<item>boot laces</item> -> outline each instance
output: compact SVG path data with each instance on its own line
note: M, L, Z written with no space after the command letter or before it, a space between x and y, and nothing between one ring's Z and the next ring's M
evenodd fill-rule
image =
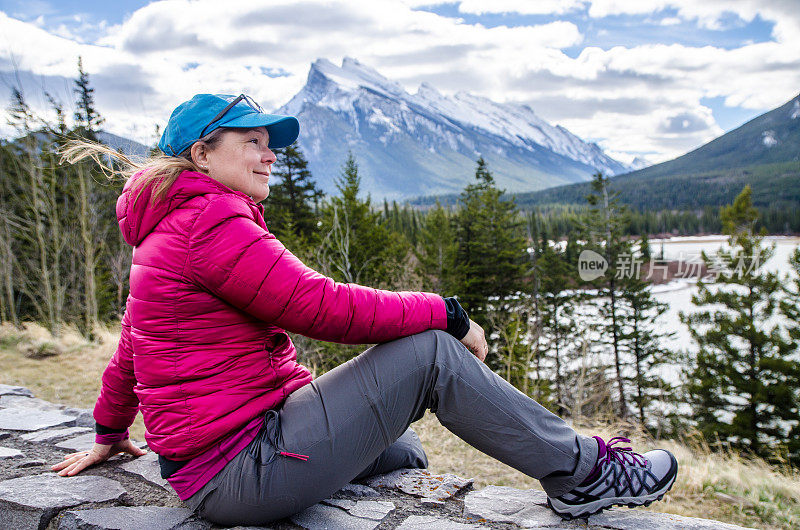
M628 465L645 466L647 463L647 459L639 453L633 452L632 447L621 447L616 444L623 443L631 443L630 439L623 437L613 437L608 442L604 442L606 451L605 455L600 462L603 464L616 462L620 464L631 488L633 487L633 481L627 469Z

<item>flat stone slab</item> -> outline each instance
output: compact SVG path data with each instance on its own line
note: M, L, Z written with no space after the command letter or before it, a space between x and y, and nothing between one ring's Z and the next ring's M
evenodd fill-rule
M136 458L119 466L123 470L140 476L149 482L161 487L170 492L175 492L166 479L161 478L160 467L157 460L158 456L153 450L144 455Z
M21 435L21 438L30 442L46 442L57 438L69 436L80 433L90 432L91 429L84 427L67 427L69 428L54 429L50 429L32 432Z
M86 473L67 478L49 471L56 449L76 451L92 448L94 441L92 411L53 404L36 398L26 388L0 384L0 447L0 472L0 530L34 529L43 530L129 529L134 530L208 530L218 527L192 513L178 499L166 480L161 478L156 452L150 451L140 458L116 454L104 466L103 474L113 473L121 481ZM330 498L276 524L276 528L338 529L465 530L491 528L540 528L570 530L581 528L601 530L678 530L743 530L738 526L714 521L639 510L615 509L587 518L564 522L546 506L546 495L541 491L492 486L462 495L473 482L450 474L434 475L425 470L407 469L368 479L362 484L347 484ZM270 530L269 527L237 526L232 530ZM143 448L146 444L133 442ZM10 479L27 473L31 475Z
M638 530L644 528L648 530L673 530L679 528L683 530L747 530L744 527L712 520L688 517L677 515L640 510L612 509L589 517L588 521L590 525L596 525L617 530Z
M24 455L22 452L16 449L5 447L0 446L0 459L3 459L19 457L23 457Z
M5 528L34 528L43 529L59 510L90 502L102 502L117 499L125 493L125 489L116 481L103 477L88 475L80 475L67 478L51 473L22 477L0 482L0 511L3 515L2 523Z
M0 407L5 408L22 408L54 411L62 410L67 407L61 406L33 397L22 395L6 395L4 396L0 396Z
M292 516L290 521L309 530L337 530L341 529L364 530L373 530L381 523L381 519L376 519L369 517L360 517L352 514L345 509L318 503ZM382 501L356 501L355 504L362 503L373 503ZM364 510L372 516L377 513L372 509ZM391 505L394 510L393 503L384 503Z
M145 506L135 507L114 507L85 510L72 510L67 512L62 516L58 526L58 530L169 530L179 527L183 530L198 530L210 527L210 523L195 518L190 510L183 508L177 508Z
M0 429L19 431L34 431L66 424L75 421L76 417L64 414L56 410L41 410L30 408L16 408L10 408L0 409Z
M63 411L65 414L77 416L75 423L76 426L90 428L94 431L95 421L93 415L93 410L68 407L63 407Z
M47 463L43 460L34 459L36 460L28 460L21 462L14 467L19 468L26 468L35 467L45 465Z
M90 432L63 441L55 444L56 447L69 450L80 451L90 450L94 446L95 440L95 432Z
M0 396L11 395L17 395L29 397L33 397L33 393L28 389L24 387L18 386L13 386L4 384L0 384Z
M367 480L367 484L372 487L396 488L406 493L430 499L441 500L448 499L473 483L473 479L464 479L453 474L434 475L427 471L416 469L402 469L383 475L376 476Z
M352 516L371 520L380 521L396 508L392 502L384 501L380 501L360 500L356 501L347 499L328 499L321 502L344 509Z
M532 528L562 526L567 526L562 519L546 506L546 494L539 490L523 490L500 486L489 486L481 490L470 492L464 498L464 515L471 517L480 518L499 523L512 523L524 528Z
M397 530L468 530L488 528L477 524L469 524L461 523L447 519L434 516L427 516L411 515L402 522L397 528Z
M339 492L350 496L359 497L375 497L380 495L380 493L371 487L359 484L349 483L342 488Z

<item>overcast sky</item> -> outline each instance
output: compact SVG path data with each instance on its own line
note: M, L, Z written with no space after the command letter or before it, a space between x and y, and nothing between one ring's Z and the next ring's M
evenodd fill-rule
M343 56L354 57L413 92L425 81L447 94L465 91L497 100L527 103L542 117L598 144L610 154L626 162L639 155L654 163L681 155L800 93L800 0L468 0L441 3L419 0L190 1L0 0L0 68L7 107L9 86L19 81L32 104L43 109L42 86L71 107L71 85L79 54L96 90L97 105L109 131L152 144L156 124L163 125L174 107L197 92L248 93L270 110L279 107L304 85L311 61L324 56L339 65ZM0 133L11 134L4 122Z

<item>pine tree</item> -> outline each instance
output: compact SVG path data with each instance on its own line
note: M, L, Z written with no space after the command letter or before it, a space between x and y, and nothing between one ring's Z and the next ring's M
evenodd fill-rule
M85 160L68 168L72 183L78 186L70 191L75 195L77 209L75 214L79 229L82 272L82 290L84 295L80 303L84 309L83 319L79 327L90 339L99 320L99 303L101 298L112 298L105 283L100 284L100 279L109 278L111 266L107 249L119 245L119 237L114 238L111 234L117 223L112 226L101 212L114 210L118 189L108 184L102 186L95 177L103 173L92 160ZM78 58L78 77L74 82L74 92L76 96L75 128L70 135L97 141L100 126L104 121L95 107L94 90L91 85L88 73L83 68L82 59Z
M428 211L423 220L418 236L418 241L415 247L415 254L418 260L417 271L422 278L425 289L439 293L449 293L453 283L452 276L454 265L454 254L455 248L453 231L448 213L437 200L435 207Z
M783 291L785 297L780 304L781 312L788 322L787 327L788 334L795 342L800 343L800 247L797 247L789 258L789 262L791 274L786 277L783 283Z
M796 426L800 418L796 405L800 396L800 365L795 356L795 346L772 320L778 310L781 285L777 274L764 269L764 263L773 255L774 246L764 246L764 233L754 229L759 214L751 202L751 189L747 185L731 205L720 210L724 233L729 236L727 249L722 249L712 256L701 254L710 273L719 277L711 285L702 278L698 282L698 292L691 300L700 310L690 314L680 313L681 320L687 324L698 349L688 389L692 398L699 429L710 439L718 437L723 441L748 450L754 454L770 457L775 443L785 446L794 442L791 426Z
M95 107L94 94L94 90L91 86L88 73L84 70L82 62L82 57L78 57L78 77L75 81L74 91L77 97L76 108L74 115L76 127L76 132L80 136L97 142L97 135L100 126L104 123L104 119L100 115Z
M299 238L313 245L317 234L317 217L314 211L314 204L321 199L322 193L318 188L308 168L308 163L300 148L293 145L276 151L277 159L272 174L278 181L270 186L270 194L266 204L265 213L271 231L281 240L288 237Z
M405 261L409 248L403 237L388 230L381 220L381 214L371 210L371 198L360 199L360 178L355 157L350 152L335 185L340 195L331 197L330 202L322 208L321 240L317 253L317 259L322 271L341 281L390 288L397 287L404 274Z
M577 342L575 308L581 296L574 291L574 277L576 270L566 261L564 253L548 245L543 245L536 267L536 273L539 279L541 298L542 323L541 327L542 347L553 366L553 376L549 378L553 386L555 406L558 414L562 415L567 412L565 406L567 402L568 368L579 346Z
M597 301L601 320L600 325L601 342L607 344L613 356L615 378L617 387L618 417L625 419L629 415L625 370L624 348L621 334L623 303L620 299L626 271L620 270L622 262L630 264L630 259L633 254L630 243L622 238L627 219L627 209L619 203L618 195L609 189L608 177L599 172L594 175L592 186L592 193L586 197L590 207L584 218L582 238L587 241L589 248L602 256L608 264L608 270L594 282L598 290Z
M638 420L643 427L650 427L648 410L654 401L672 394L672 387L659 374L658 367L674 359L674 353L663 346L672 335L659 331L656 322L668 309L668 305L660 302L654 297L648 284L636 275L625 280L621 295L621 299L624 305L621 317L621 341L633 368L633 373L630 379L633 387L633 400L638 411ZM664 410L663 403L659 410Z
M800 248L798 246L789 258L789 262L792 274L785 279L783 288L784 298L780 303L781 312L787 324L787 332L792 344L792 349L797 353L800 346ZM789 433L787 446L790 459L795 465L800 464L800 421L794 425ZM799 374L795 379L800 378ZM797 396L794 401L797 402Z
M639 245L639 252L641 257L644 264L646 264L651 261L652 257L651 252L649 240L647 232L641 234Z
M502 191L497 188L485 161L479 157L475 175L477 182L466 187L460 197L461 208L452 219L455 245L454 289L473 320L482 325L486 325L490 297L498 297L491 302L495 310L501 311L506 307L509 297L522 290L522 279L526 264L526 246L515 204L501 199Z

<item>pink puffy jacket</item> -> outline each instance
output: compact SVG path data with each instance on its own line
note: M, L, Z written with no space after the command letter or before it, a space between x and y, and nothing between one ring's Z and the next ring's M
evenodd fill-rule
M199 455L220 439L240 428L269 409L279 406L290 393L312 381L308 369L296 363L296 350L285 330L322 340L349 343L377 343L431 329L446 329L446 309L442 298L431 293L382 291L353 284L339 284L305 266L268 231L263 219L263 208L243 193L228 188L204 174L186 171L179 176L163 201L150 205L150 188L144 191L135 206L129 188L136 175L127 183L117 203L116 212L124 240L134 247L129 292L118 348L103 375L101 392L94 410L94 418L100 424L117 429L127 428L141 409L149 448L168 459L183 460Z

